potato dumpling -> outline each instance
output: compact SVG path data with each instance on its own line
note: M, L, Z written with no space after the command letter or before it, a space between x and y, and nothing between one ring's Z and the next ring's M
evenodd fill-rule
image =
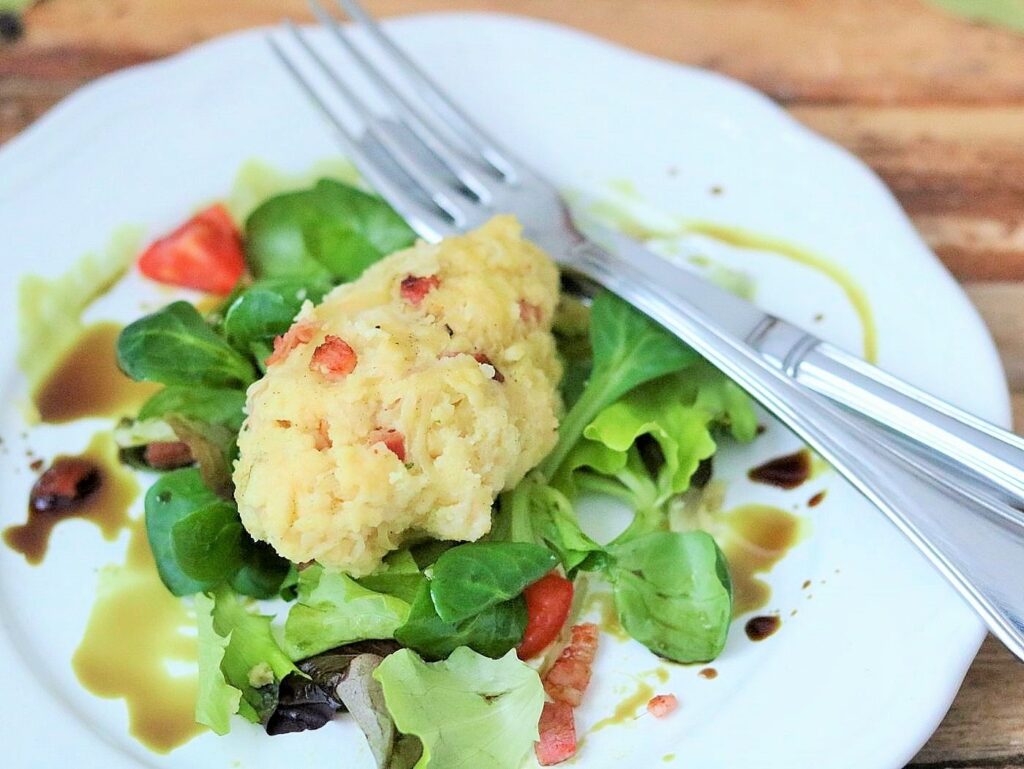
M354 282L337 287L317 307L307 302L289 331L277 339L265 376L250 387L234 476L238 506L245 529L293 562L313 561L358 576L369 572L413 534L448 540L474 541L489 531L494 496L518 483L555 445L560 406L557 386L561 372L550 327L558 295L558 273L548 256L524 239L515 218L500 216L475 231L433 245L422 243L381 260Z

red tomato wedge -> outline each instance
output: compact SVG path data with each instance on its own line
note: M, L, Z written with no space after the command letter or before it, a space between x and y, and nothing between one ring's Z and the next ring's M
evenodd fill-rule
M538 728L540 740L534 745L538 763L542 766L550 766L563 762L576 754L577 746L573 708L567 704L558 702L546 702L543 707Z
M238 230L224 206L217 203L197 214L172 232L152 243L139 258L138 266L143 275L155 281L223 295L230 293L244 272L245 266L241 238Z
M532 658L541 652L556 639L569 614L573 597L573 583L555 572L551 572L525 589L524 594L528 612L528 618L524 636L517 650L519 658L524 660Z

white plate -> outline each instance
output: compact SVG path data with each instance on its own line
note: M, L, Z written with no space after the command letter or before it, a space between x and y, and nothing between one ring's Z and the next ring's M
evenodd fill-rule
M1008 423L1007 393L992 343L966 298L916 235L888 192L860 162L799 126L766 98L724 77L650 59L556 26L496 15L444 15L401 19L388 25L396 36L483 124L562 186L601 195L610 180L628 179L658 211L738 225L803 245L844 266L866 290L878 321L881 365L997 423ZM978 620L893 528L833 476L825 504L807 511L811 485L791 493L753 486L742 479L745 467L795 446L792 438L775 428L745 451L728 452L718 471L736 478L728 501L797 505L813 522L813 534L769 575L784 627L765 643L749 643L737 623L713 682L700 679L695 668L675 668L665 689L677 693L683 707L666 722L648 718L588 736L577 764L584 767L653 766L866 769L897 767L912 756L941 720L984 634ZM257 31L216 40L166 61L113 75L75 94L0 152L1 283L4 403L10 404L20 385L13 366L15 282L26 272L59 274L84 252L101 247L117 225L139 221L153 234L171 226L199 202L225 193L239 165L253 157L296 171L338 151L330 133L274 63ZM93 600L97 567L119 561L125 542L105 543L90 526L70 523L58 527L48 561L34 568L6 548L0 552L0 676L5 765L100 767L370 767L370 759L353 730L334 725L312 734L268 739L241 721L227 739L205 734L165 757L149 753L127 736L124 703L90 696L75 680L69 665ZM822 333L847 348L858 349L859 329L841 294L819 277L767 254L698 246L757 275L761 304L804 325L823 310ZM607 643L580 721L582 732L613 708L629 673L652 668L655 662L638 645ZM23 465L20 419L12 405L1 430L8 447L2 482L2 524L20 521L31 477ZM39 430L28 441L44 456L80 448L97 422Z

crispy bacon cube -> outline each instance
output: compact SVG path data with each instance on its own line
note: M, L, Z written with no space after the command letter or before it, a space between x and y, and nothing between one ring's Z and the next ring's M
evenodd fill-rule
M558 658L545 675L543 681L545 691L553 700L577 707L582 702L582 698L591 678L593 665L596 655L599 631L597 625L589 623L572 626L570 643L563 650Z
M656 718L664 718L678 708L678 698L672 694L656 695L648 702L647 707L648 712Z
M370 444L383 443L387 449L391 451L400 461L404 462L406 458L406 451L404 439L404 435L396 430L379 428L371 433L369 437Z
M330 381L339 381L349 374L355 369L357 362L357 355L351 346L339 337L332 335L327 335L322 343L315 350L310 360L309 366L310 370L318 373Z
M473 356L476 361L481 364L490 366L494 372L491 378L500 383L505 382L505 377L486 354L482 353L475 353Z
M550 766L563 762L576 754L577 744L573 710L571 706L562 702L545 702L539 722L539 740L535 745L535 752L539 765Z
M519 313L521 321L529 323L536 324L542 320L543 314L541 307L535 304L520 300L519 303Z
M316 325L306 321L300 321L293 324L285 334L276 337L273 342L273 352L265 361L265 365L269 367L284 360L292 350L303 344L310 342L317 331Z
M401 297L406 301L415 306L418 306L426 295L436 288L440 287L440 280L436 275L424 276L417 276L409 275L401 281L400 288Z

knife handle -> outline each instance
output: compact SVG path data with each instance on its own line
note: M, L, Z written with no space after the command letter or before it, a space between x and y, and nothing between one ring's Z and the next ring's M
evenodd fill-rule
M747 340L775 365L797 381L853 412L867 417L905 443L908 450L924 454L948 468L965 467L981 479L994 485L1019 505L1024 501L1024 439L964 411L781 320L772 319Z

